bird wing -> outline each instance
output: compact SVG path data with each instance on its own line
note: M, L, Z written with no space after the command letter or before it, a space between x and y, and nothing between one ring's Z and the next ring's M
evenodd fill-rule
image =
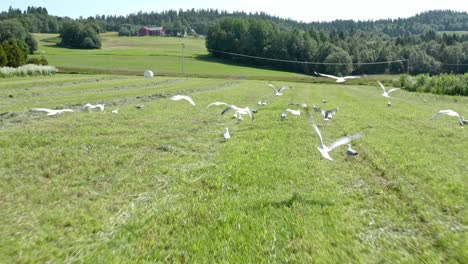
M44 112L50 113L55 112L55 110L44 108L32 108L31 111L35 111Z
M253 120L254 119L252 111L250 108L246 107L246 109L251 120Z
M386 91L384 85L379 81L377 81L380 86L384 92L385 94Z
M398 90L402 88L394 88L392 89L391 89L386 93L390 93L397 90Z
M56 111L59 113L68 112L75 112L75 110L71 109L61 109Z
M354 134L349 136L345 136L340 138L331 144L328 148L329 152L330 151L339 146L349 143L351 140L356 139L362 137L362 134L358 133L359 134Z
M185 100L187 101L194 106L196 106L194 102L189 96L181 95L176 95L172 97L171 96L170 100Z
M433 116L432 117L431 119L433 119L437 117L442 114L445 114L451 116L460 117L458 113L452 110L441 110Z
M287 89L289 89L289 87L287 86L283 86L277 91L281 93L283 91Z
M278 91L275 87L275 85L274 87L271 83L267 83L273 90L276 94Z
M221 115L225 115L224 114L234 108L231 106L229 106L225 108L221 113Z
M206 108L208 108L214 105L217 106L221 105L225 105L228 106L228 104L223 102L212 102L214 103L210 103Z
M331 75L319 73L317 73L321 76L327 77L335 79L340 79L338 77Z
M182 100L183 99L187 101L194 106L196 106L195 102L188 96L183 96Z
M342 78L346 79L350 79L361 78L361 76L346 76Z
M322 136L319 129L318 128L316 124L313 124L313 126L315 130L319 137L320 143L321 148L325 148L324 144L323 146L323 141Z

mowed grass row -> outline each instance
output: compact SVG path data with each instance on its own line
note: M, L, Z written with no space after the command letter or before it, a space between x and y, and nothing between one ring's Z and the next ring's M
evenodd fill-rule
M228 262L290 261L301 262L463 262L467 259L464 208L466 204L466 151L462 143L467 141L466 133L453 118L443 117L430 121L430 117L440 109L452 109L464 114L468 111L466 98L417 94L398 91L393 94L393 107L388 108L379 87L292 83L284 83L294 87L282 96L271 99L267 106L259 109L254 122L246 120L240 123L220 114L223 107L204 109L209 102L218 101L254 107L259 99L273 93L265 82L241 80L223 87L224 80L161 78L150 79L127 77L120 83L111 76L89 76L77 82L76 76L61 77L62 86L50 88L47 76L42 79L14 78L0 90L4 95L20 89L18 83L37 93L39 102L46 102L52 94L71 94L62 104L83 104L101 95L114 102L119 114L95 112L66 113L56 117L37 116L31 121L5 126L0 130L1 161L0 166L1 185L0 254L6 262L84 261L89 262L153 262L157 261ZM334 162L321 159L317 149L318 139L306 115L280 120L279 115L289 104L303 102L341 109L330 123L324 124L317 113L312 113L327 144L346 134L361 132L365 135L351 144L361 155L346 159L343 146L331 152ZM146 97L144 110L136 110L127 100L163 92L181 91L185 89L198 105L197 109L183 101L174 102L161 97ZM144 86L147 82L168 84L120 89L131 83ZM231 140L223 141L222 134L227 126L231 131ZM99 78L102 92L97 92L94 81ZM25 108L33 107L34 102L24 101ZM1 96L2 105L12 98ZM205 87L222 87L218 89L202 89ZM57 105L60 96L54 96Z

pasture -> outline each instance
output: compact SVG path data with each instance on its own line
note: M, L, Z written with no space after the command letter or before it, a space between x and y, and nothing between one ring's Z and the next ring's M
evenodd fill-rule
M4 263L69 262L187 262L234 263L265 262L338 263L349 262L464 263L468 258L466 236L467 128L462 129L454 118L445 116L429 120L440 109L451 109L468 116L468 98L412 93L400 90L391 94L392 107L388 107L378 85L361 85L319 84L272 81L276 85L289 85L294 87L275 98L265 81L237 79L170 77L145 78L125 75L76 75L61 74L51 77L10 78L0 81L0 235L0 257ZM316 111L311 113L321 130L325 142L329 143L343 135L361 132L363 137L352 142L359 155L347 159L344 145L332 151L333 162L321 158L317 148L319 141L304 110L301 118L290 115L283 120L278 116L287 108L298 109L289 103L304 103L329 108L339 107L339 111L327 125ZM93 63L93 53L106 52L112 54L113 50L90 51L89 61L73 51L62 54L61 48L45 47L49 61L59 67L73 61L74 65ZM220 115L222 107L204 108L215 100L258 109L254 122L246 119L238 123L228 115ZM34 107L71 108L78 111L51 117L28 110ZM291 75L238 67L236 74L256 73L281 78ZM106 111L80 111L84 103L106 103ZM169 101L169 97L176 94L189 95L198 104L195 108L184 101ZM119 67L120 55L112 55L103 67ZM143 64L143 59L130 68L140 71L155 64ZM269 104L263 108L257 105L258 99L269 97ZM226 127L231 130L231 140L221 138ZM110 114L112 109L119 109L119 114Z
M244 78L248 77L265 78L297 78L306 79L306 75L291 73L226 64L224 61L207 57L208 53L205 46L204 38L150 37L118 37L116 33L104 33L102 39L102 49L96 50L78 50L62 48L55 45L58 34L34 34L39 44L37 55L44 55L49 60L49 64L57 67L63 71L73 72L112 73L139 74L149 68L157 75L182 75L200 77L225 77ZM182 64L182 42L184 46L184 59Z

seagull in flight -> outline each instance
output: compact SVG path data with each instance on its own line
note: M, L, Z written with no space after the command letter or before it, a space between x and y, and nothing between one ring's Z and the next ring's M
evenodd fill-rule
M195 102L188 96L182 95L175 95L170 98L170 100L176 101L180 100L184 100L188 101L191 105L196 106Z
M387 92L385 88L381 82L379 81L377 81L380 86L381 87L383 91L382 96L389 98L390 97L389 94L390 93L400 89L402 88L395 88L391 89Z
M105 107L105 104L97 104L95 105L88 103L84 105L83 108L93 109L98 108L103 112Z
M227 127L223 136L225 140L226 140L230 139L230 135L229 130Z
M285 90L290 88L287 86L282 86L282 87L278 89L277 90L275 86L270 83L266 83L274 90L274 94L277 96L281 96L282 95L284 90Z
M255 119L254 118L253 115L256 111L253 110L248 107L242 108L240 108L234 105L230 105L224 109L221 114L222 115L231 110L234 110L234 118L235 116L238 120L242 120L242 119L241 115L248 114L251 120Z
M74 110L70 109L59 109L59 110L44 108L32 108L31 111L42 112L46 112L48 116L51 116L60 114L64 112L75 112Z
M456 112L452 110L440 110L439 112L432 116L431 120L434 119L439 116L443 114L450 116L457 117L462 128L464 127L464 124L468 124L468 120L465 120L463 116L461 116Z
M361 76L350 76L340 77L332 75L319 73L318 72L314 72L316 75L320 75L321 76L330 78L335 79L337 83L341 83L347 81L345 80L349 79L361 78Z
M340 138L334 142L329 146L326 146L323 142L322 136L316 124L312 124L315 130L319 137L320 142L320 146L318 147L317 148L323 157L328 160L333 161L333 160L328 153L337 147L348 143L352 140L355 139L362 137L362 134L358 133L359 134L354 134L349 136L345 136Z
M328 121L332 119L333 115L335 115L337 113L338 109L339 108L328 110L325 111L319 108L318 108L319 109L318 111L323 115L324 119L322 120L327 121Z

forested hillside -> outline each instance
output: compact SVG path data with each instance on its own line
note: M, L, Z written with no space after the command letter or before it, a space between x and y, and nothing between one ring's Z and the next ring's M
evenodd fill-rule
M117 32L123 24L128 24L140 26L145 25L163 26L170 29L194 29L198 34L205 35L209 27L226 18L249 18L267 20L278 26L282 30L298 29L306 31L312 28L321 31L346 31L353 32L357 30L368 31L377 31L389 36L395 37L407 34L423 34L430 31L468 31L468 13L445 10L432 11L421 13L409 18L389 19L370 21L337 20L330 22L319 22L305 23L269 15L265 13L226 12L215 9L190 9L188 10L171 10L159 12L140 12L124 16L108 15L98 15L94 17L82 18L78 20L87 20L96 22L102 32L113 31ZM15 18L20 20L31 33L58 33L64 20L69 18L49 15L46 7L29 7L24 11L10 7L8 11L0 11L0 20Z
M409 73L413 74L422 73L436 74L443 72L466 73L468 68L468 34L460 34L434 31L434 24L411 24L400 20L395 22L389 21L385 25L380 21L374 23L370 22L337 21L330 23L319 24L306 30L293 29L283 31L279 25L267 20L235 18L228 18L210 27L206 36L206 44L209 51L216 56L244 63L261 65L294 72L311 73L315 71L323 71L334 74L344 74ZM386 35L385 31L394 32Z
M212 9L193 10L172 10L160 12L140 12L123 16L97 15L93 17L75 19L85 27L92 28L98 32L119 31L124 35L134 35L141 25L163 26L173 32L193 31L201 35L206 35L207 47L213 55L245 64L310 74L314 71L324 71L336 74L408 73L412 74L423 73L437 74L442 72L455 73L464 73L468 71L468 13L444 10L424 12L409 18L389 19L370 21L337 20L330 22L319 22L305 23L273 16L263 13L226 12ZM70 18L49 15L47 9L42 7L29 7L24 11L10 7L8 11L0 12L0 20L19 20L29 32L54 33L63 33L63 27L70 24ZM98 39L91 41L77 43L76 47L99 46ZM262 57L257 59L245 56ZM231 53L244 55L239 56Z

